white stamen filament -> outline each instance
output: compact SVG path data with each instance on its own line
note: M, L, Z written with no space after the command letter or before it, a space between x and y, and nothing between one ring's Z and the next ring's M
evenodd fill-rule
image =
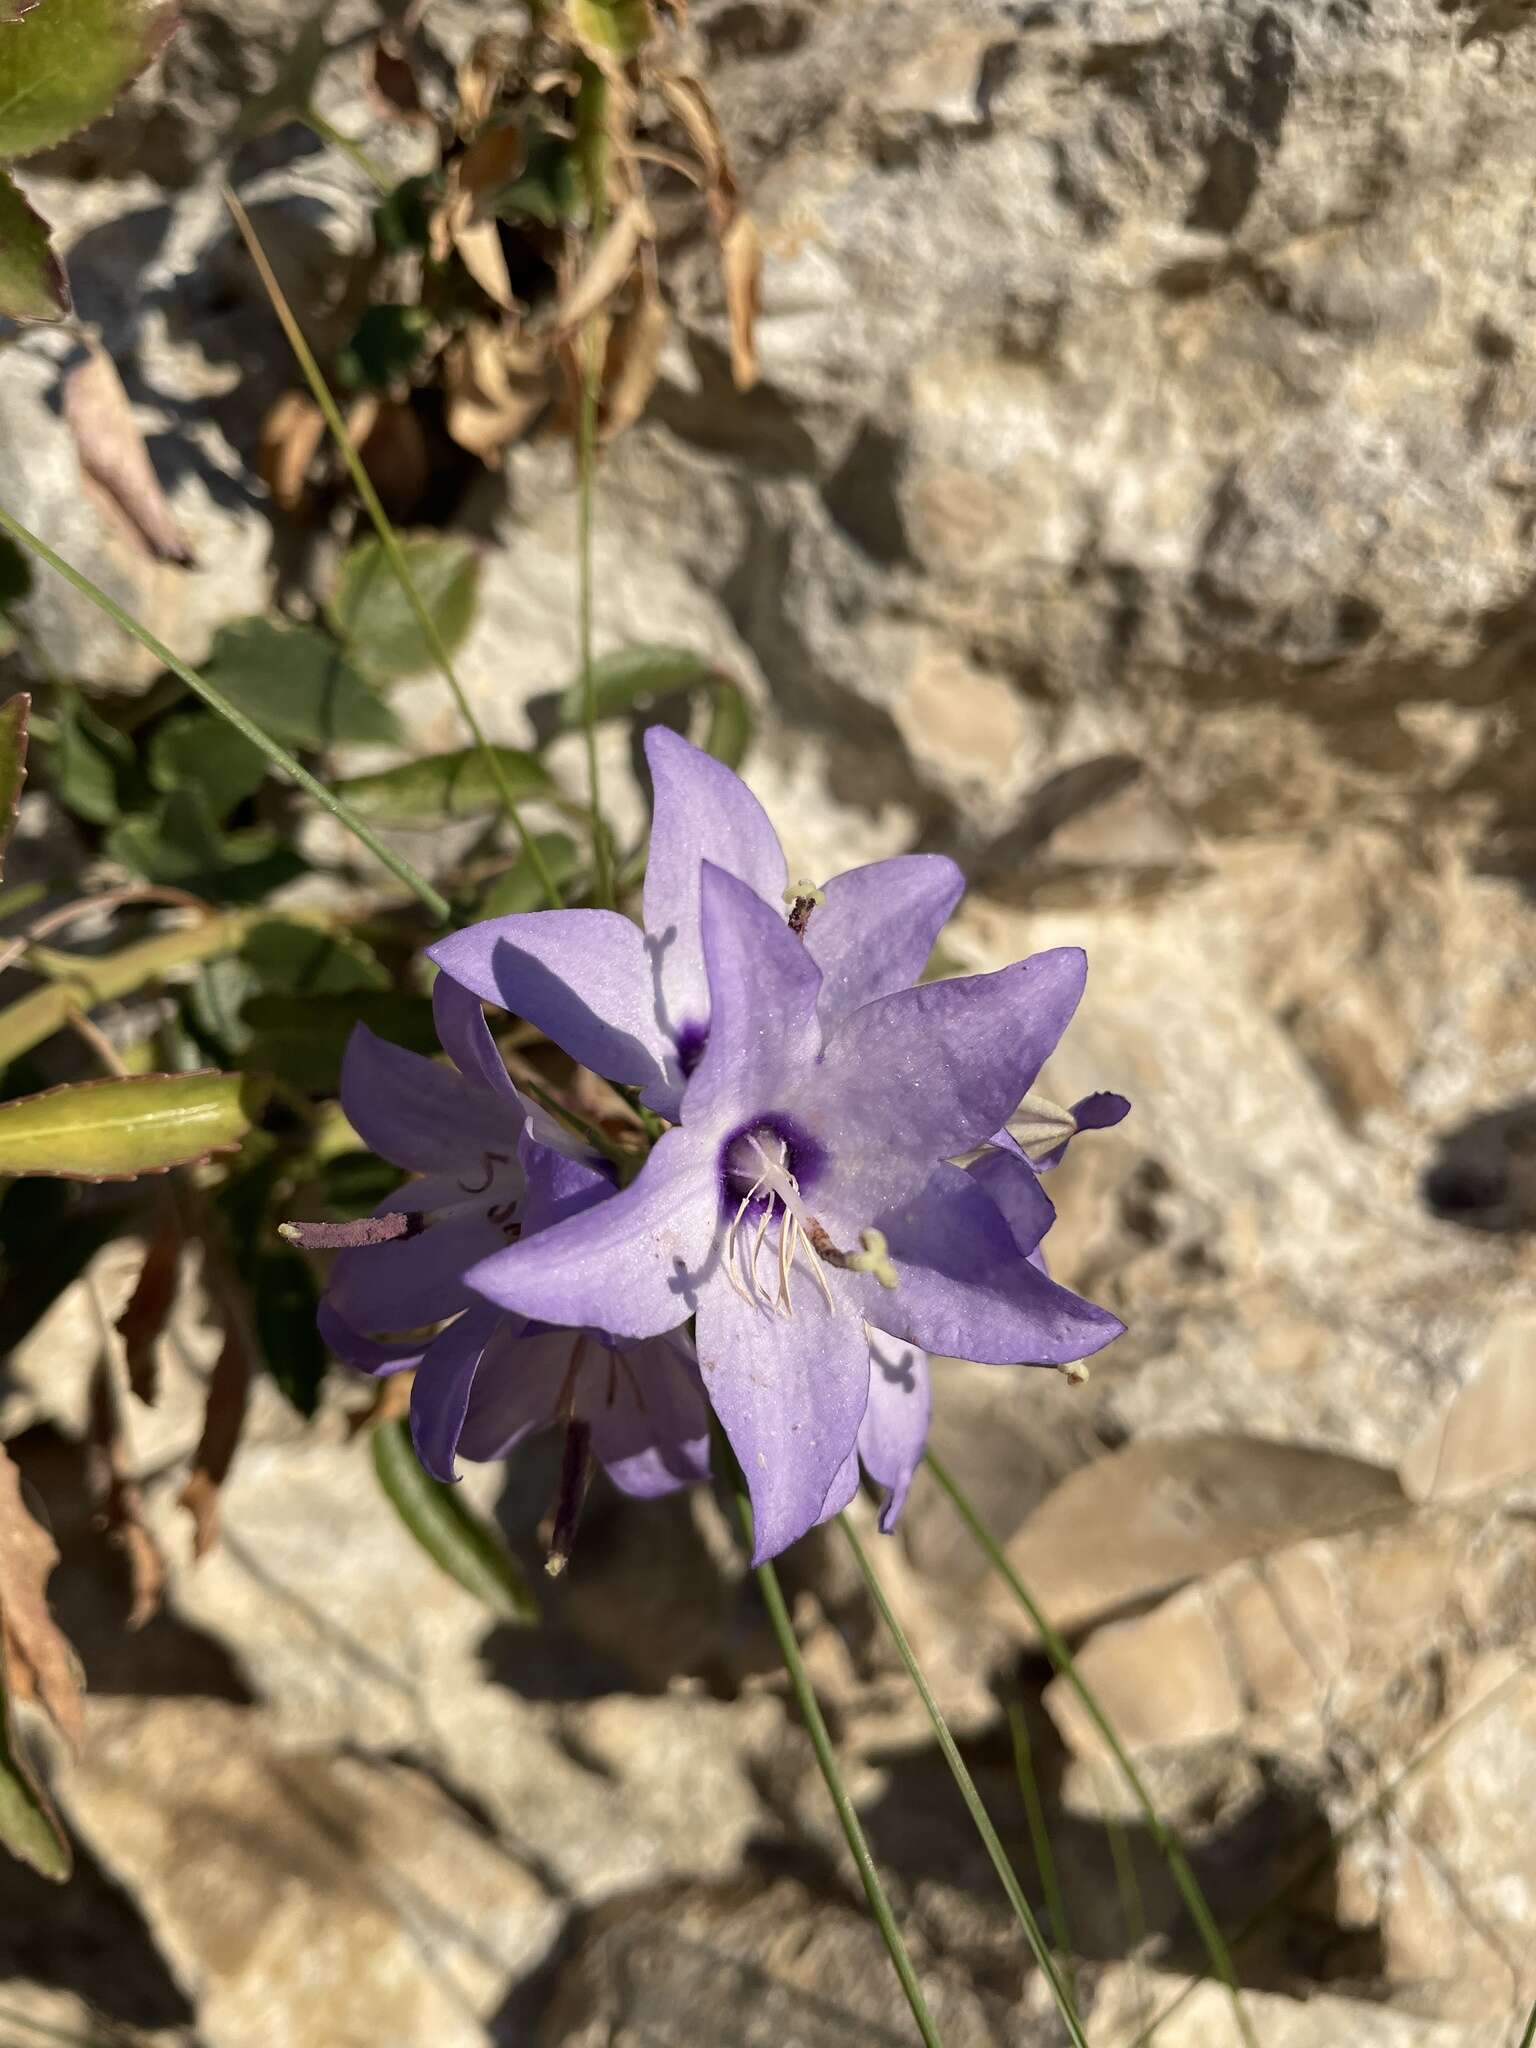
M747 1138L762 1168L742 1199L727 1232L725 1266L732 1288L751 1305L774 1308L786 1317L794 1313L789 1278L802 1252L829 1310L835 1303L812 1238L813 1223L800 1198L798 1183L787 1167L787 1147L779 1140L779 1158L773 1160L754 1134ZM759 1282L759 1258L775 1216L778 1223L776 1295L770 1300ZM763 1211L755 1229L743 1228L753 1203L763 1198Z

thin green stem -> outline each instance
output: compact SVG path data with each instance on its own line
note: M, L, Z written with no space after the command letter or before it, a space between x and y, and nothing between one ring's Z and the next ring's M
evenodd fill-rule
M1055 1669L1067 1680L1101 1735L1140 1806L1204 1946L1212 1969L1229 1992L1238 2029L1247 2048L1258 2048L1246 2011L1231 1955L1180 1845L1159 1816L1144 1782L1100 1704L1078 1674L1069 1646L1037 1605L1002 1550L943 1461L930 1450L925 1461L972 1536L1027 1613Z
M311 107L302 116L303 123L321 140L341 151L363 174L381 195L386 197L393 191L393 181L383 169L355 140L336 129L328 119Z
M1015 1765L1032 1846L1048 1910L1053 1942L1069 1992L1075 1999L1076 1987L1070 1956L1070 1935L1064 1894L1060 1882L1033 1763L1032 1752L1026 1719L1021 1705L1015 1701L1007 1710Z
M871 1910L884 1941L925 2048L943 2047L836 1759L830 1736L802 1657L780 1583L771 1562L756 1565L755 1574L801 1716ZM752 1546L752 1518L748 1491L734 1453L717 1425L712 1429L716 1471L724 1477L726 1494L743 1548L750 1554Z
M37 556L142 645L165 667L265 755L270 761L350 831L365 846L420 899L435 919L446 924L451 917L449 902L405 860L388 848L359 816L209 682L176 655L94 583L68 563L1 505L0 528Z
M1145 2009L1143 1974L1139 1958L1146 1936L1145 1910L1135 1867L1134 1857L1123 1825L1118 1817L1106 1807L1104 1823L1115 1873L1125 1931L1126 1952L1132 1970L1136 2012L1140 2015Z
M1536 2043L1536 2006L1533 2007L1520 2043L1518 2048L1533 2048L1533 2043Z
M1088 2048L1071 1993L1063 1983L1040 1928L941 1711L851 1521L845 1513L837 1517L864 1582L928 1714L938 1745L1047 1983L1074 2048Z
M562 908L563 899L536 840L524 820L500 756L490 742L467 698L439 629L416 586L397 535L347 431L342 415L283 293L246 212L237 197L226 187L223 194L309 387L342 456L424 640L449 687L466 726L485 760L503 805L551 907Z
M592 315L579 338L581 388L577 440L578 476L578 625L584 732L594 859L596 901L599 907L612 907L614 896L612 851L601 806L594 657L594 510L597 426L602 372L600 315ZM590 247L598 245L607 223L607 80L595 64L583 59L577 116L588 197Z

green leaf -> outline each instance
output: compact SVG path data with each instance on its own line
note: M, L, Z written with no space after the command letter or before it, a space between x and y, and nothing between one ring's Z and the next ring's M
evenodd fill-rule
M241 1015L243 1005L259 988L256 976L238 956L226 956L206 963L183 993L182 1022L203 1055L218 1063L243 1062L254 1035Z
M0 612L6 611L26 598L32 590L33 579L29 561L23 552L9 537L0 535Z
M0 874L3 874L4 855L17 817L22 787L26 778L28 722L31 700L29 694L20 693L0 704Z
M596 717L603 720L650 707L660 697L697 687L713 674L711 664L696 652L678 647L641 645L617 651L593 663L593 693ZM559 696L557 714L562 728L580 727L585 720L583 679L577 676Z
M254 1033L246 1064L258 1071L270 1073L306 1093L334 1093L348 1038L356 1024L363 1022L382 1036L429 1057L439 1050L430 1001L392 991L362 991L340 995L256 994L245 1003L241 1019Z
M57 702L57 736L48 748L49 781L53 792L68 809L94 825L111 825L137 798L135 753L131 740L92 711L76 689L62 691Z
M527 161L517 177L493 193L482 195L480 204L496 217L511 223L531 219L551 230L577 218L582 210L582 190L578 157L567 139L540 135L530 144Z
M478 911L479 918L497 917L547 907L547 897L539 875L525 852L501 875L491 882L481 899ZM565 833L538 834L536 842L551 877L563 892L580 865L580 852L575 842Z
M53 247L49 226L19 191L8 172L0 171L0 313L16 321L55 322L71 317L72 302L65 270Z
M255 925L242 947L240 959L251 971L259 988L266 992L299 996L344 995L359 991L390 989L390 976L371 949L348 933L332 932L275 917Z
M428 242L433 201L440 196L441 182L439 178L417 175L406 178L385 197L374 211L373 220L375 240L380 251L395 254L412 249L424 249Z
M26 156L63 140L106 113L117 96L160 51L175 27L180 10L175 0L46 0L0 38L0 161Z
M237 1149L260 1103L249 1083L238 1073L134 1076L68 1084L0 1105L0 1175L43 1174L85 1180L129 1179Z
M356 545L345 558L328 612L330 622L352 659L375 676L393 678L418 674L435 667L435 656L377 538L370 538ZM463 642L472 621L478 592L479 559L469 542L436 533L403 538L402 547L409 572L425 609L449 654Z
M110 856L154 883L185 887L211 900L234 902L258 900L304 871L304 862L272 832L258 829L229 835L221 834L200 791L188 788L175 791L152 811L123 820L106 835L105 848Z
M294 42L281 63L273 86L265 93L245 102L234 132L243 137L255 136L292 120L305 118L312 102L318 74L329 54L324 30L336 0L322 0L300 27Z
M501 805L501 793L482 749L475 747L444 755L430 756L385 771L344 780L333 786L362 817L391 825L424 827L492 812ZM516 801L553 794L556 787L550 774L534 756L517 748L498 747L494 751Z
M0 1841L13 1856L26 1863L51 1882L64 1883L72 1872L72 1856L69 1843L54 1810L17 1745L11 1722L4 1648L4 1631L0 1628Z
M733 770L739 769L749 748L753 732L753 713L749 702L739 685L723 676L716 680L711 700L710 719L704 743L707 752Z
M329 1355L315 1323L320 1298L309 1262L301 1255L285 1247L259 1253L249 1276L257 1336L269 1370L278 1387L300 1414L310 1419L316 1412Z
M656 25L647 0L567 0L567 11L574 37L583 50L593 57L608 55L625 62L637 54L652 38Z
M214 820L221 822L259 788L265 777L267 763L260 751L238 731L211 714L196 709L167 718L157 729L149 747L148 772L151 785L166 795L187 787L201 793Z
M418 1462L406 1421L396 1420L382 1424L373 1432L372 1457L381 1486L407 1529L439 1567L505 1621L521 1625L534 1625L540 1617L530 1586L494 1528L466 1505L458 1491L432 1478Z
M266 731L293 745L318 749L342 742L399 742L402 736L395 717L332 641L308 627L276 625L257 617L221 628L203 674Z
M336 372L339 383L350 391L386 390L408 376L420 356L432 322L432 315L421 306L382 304L366 309L349 343L337 353Z

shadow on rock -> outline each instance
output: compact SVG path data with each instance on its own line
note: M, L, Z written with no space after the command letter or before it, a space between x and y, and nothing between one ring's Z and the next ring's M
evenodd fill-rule
M1528 1098L1471 1120L1441 1140L1439 1154L1422 1176L1421 1189L1426 1206L1440 1219L1470 1228L1493 1232L1512 1232L1536 1229L1536 1098Z

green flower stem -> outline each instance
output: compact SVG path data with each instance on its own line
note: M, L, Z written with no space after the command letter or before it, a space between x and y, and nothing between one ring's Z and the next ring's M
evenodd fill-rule
M1520 2043L1520 2048L1532 2048L1532 2044L1536 2042L1536 2005L1532 2010Z
M296 358L374 526L390 568L405 595L422 636L451 691L468 731L483 755L505 811L551 907L560 909L564 901L536 840L524 820L502 762L469 703L437 624L420 596L395 531L349 435L334 398L288 304L246 212L237 197L226 186L223 197L244 240Z
M756 1579L775 1633L798 1708L871 1909L926 2048L941 2048L940 2038L882 1884L865 1835L839 1769L832 1742L801 1654L779 1580L771 1562L755 1567ZM736 1457L718 1424L713 1424L714 1468L724 1481L725 1492L744 1550L751 1553L751 1500Z
M1075 1998L1076 1988L1070 1957L1070 1933L1065 1901L1034 1769L1028 1729L1022 1706L1016 1702L1008 1707L1008 1719L1016 1772L1037 1867L1048 1910L1053 1942L1060 1960L1061 1972L1070 1994Z
M336 129L330 121L311 106L300 118L320 140L336 148L356 166L382 196L387 197L393 189L393 181L378 163L353 139Z
M595 895L598 907L611 907L614 901L613 856L602 811L597 733L594 661L593 524L597 426L602 372L600 315L592 315L578 341L581 387L577 440L578 474L578 623L584 730L595 874ZM598 245L607 223L607 81L597 65L583 59L577 117L589 208L589 247Z
M174 675L264 754L263 755L350 831L366 847L417 896L437 921L447 923L451 915L448 901L405 860L389 849L360 817L209 682L177 656L92 581L67 562L1 505L0 528L47 564L141 644Z
M864 1582L928 1714L942 1754L1024 1932L1035 1960L1045 1977L1073 2048L1088 2048L1071 1993L1061 1979L1040 1928L941 1711L851 1521L845 1513L837 1517Z
M974 1539L1028 1615L1056 1670L1069 1682L1105 1742L1141 1808L1205 1948L1210 1965L1231 1996L1237 2026L1247 2048L1257 2048L1232 1959L1183 1850L1159 1816L1139 1772L1093 1693L1079 1676L1069 1646L1039 1608L966 1495L940 1459L930 1449L925 1461Z

